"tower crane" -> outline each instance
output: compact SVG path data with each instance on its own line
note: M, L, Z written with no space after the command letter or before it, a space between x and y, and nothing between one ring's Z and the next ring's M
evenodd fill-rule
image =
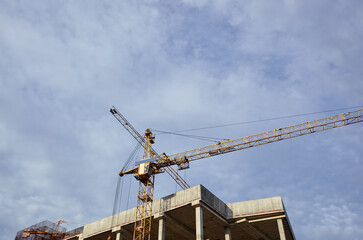
M151 146L154 142L154 137L151 131L147 129L143 138L114 106L109 110L114 116L130 133L144 148L143 159L138 162L138 166L118 173L120 177L126 174L133 174L135 178L139 181L139 186L133 240L150 240L153 195L155 174L162 173L165 169L184 190L190 186L170 167L177 164L179 170L181 170L189 168L189 162L222 154L270 143L327 130L356 123L363 121L363 109L307 122L262 133L232 140L228 140L207 146L170 155L156 153Z

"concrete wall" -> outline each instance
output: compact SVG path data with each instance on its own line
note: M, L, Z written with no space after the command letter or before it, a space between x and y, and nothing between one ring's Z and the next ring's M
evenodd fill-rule
M201 194L201 199L203 203L204 203L213 209L221 215L227 219L228 218L231 216L232 216L232 211L228 206L227 204L226 204L221 200L213 194L207 189L203 186L201 185L197 185L200 186Z
M284 208L283 203L281 197L273 197L271 198L267 198L263 199L253 200L227 204L227 205L232 212L232 216L229 217L231 218L235 218L239 217L248 216L258 215L277 212L284 212Z
M181 206L186 205L196 200L200 200L201 198L201 185L198 185L191 188L175 193L154 201L153 206L153 213L154 215L158 213L172 210Z
M114 219L112 219L112 216L108 217L92 223L85 225L83 231L83 236L86 237L100 233L108 231L111 229L111 225L114 225L112 227L125 225L129 223L134 222L136 209L134 208L114 215ZM112 223L113 220L113 224Z

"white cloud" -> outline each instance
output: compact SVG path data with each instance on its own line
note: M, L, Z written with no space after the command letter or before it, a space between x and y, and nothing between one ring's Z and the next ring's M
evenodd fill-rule
M311 211L307 216L307 225L303 227L303 235L305 235L305 238L317 239L326 238L337 238L335 239L344 238L357 238L357 236L361 236L363 232L361 228L355 225L355 223L360 221L358 215L354 210L343 204L338 206L334 205L329 205L325 207L321 206L315 206L312 213ZM316 222L316 215L319 216L319 222ZM315 221L311 221L312 218Z

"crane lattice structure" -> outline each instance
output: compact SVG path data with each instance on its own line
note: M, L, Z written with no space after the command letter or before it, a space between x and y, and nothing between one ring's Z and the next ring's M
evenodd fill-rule
M154 138L151 131L147 129L143 138L114 106L109 110L114 116L130 133L144 148L143 158L136 167L119 173L120 177L126 174L132 174L139 182L138 200L137 204L133 240L150 240L150 236L152 215L152 207L154 187L155 174L162 173L165 169L174 180L180 185L182 189L186 189L190 187L171 166L177 165L179 170L181 170L189 168L189 162L218 155L248 148L306 135L331 129L356 123L363 121L363 109L303 123L266 132L233 140L222 141L211 145L170 155L156 153L151 146L154 142Z
M22 233L22 238L26 238L30 236L32 234L34 234L47 235L51 237L47 239L54 240L63 239L67 234L68 233L63 233L59 232L59 228L61 223L66 223L66 221L62 220L60 220L56 222L57 224L55 229L53 232L45 231L31 230L33 229L27 230L23 230ZM41 238L44 239L46 238Z

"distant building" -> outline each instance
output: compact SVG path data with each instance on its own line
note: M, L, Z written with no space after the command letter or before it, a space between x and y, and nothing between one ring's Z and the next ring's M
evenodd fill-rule
M77 236L81 233L83 232L83 227L78 228L68 232L67 232L65 227L59 226L57 228L57 224L47 220L41 222L24 229L17 232L15 239L16 240L44 240L48 239L55 240L62 239L76 235Z

